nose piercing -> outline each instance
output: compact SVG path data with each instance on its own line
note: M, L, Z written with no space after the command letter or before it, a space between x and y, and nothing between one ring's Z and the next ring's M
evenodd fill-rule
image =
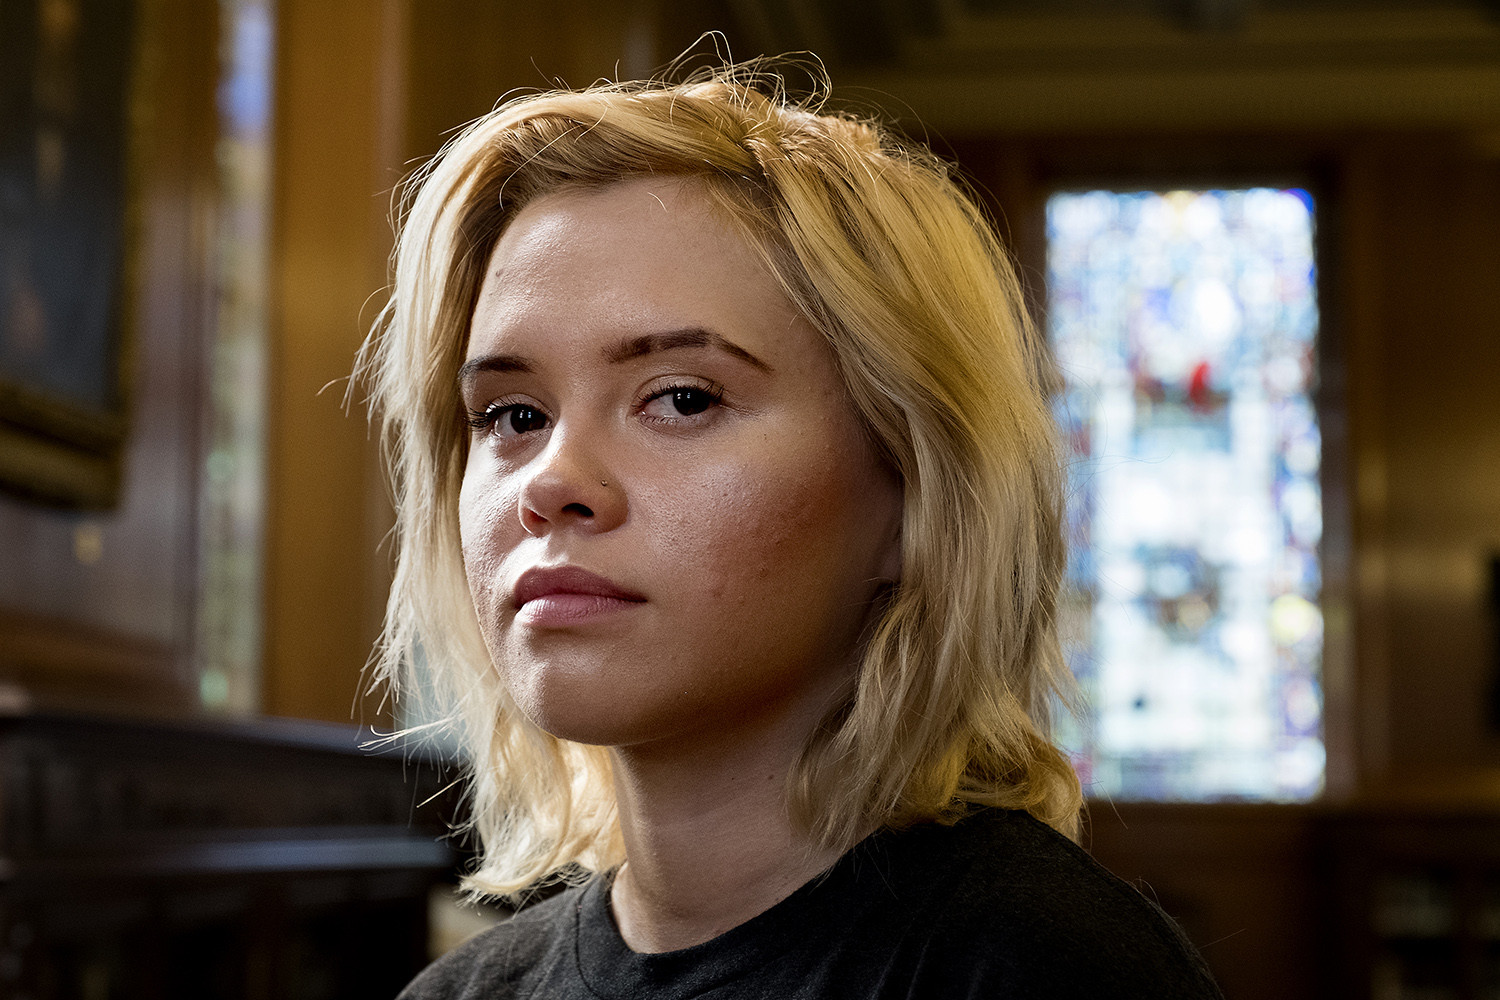
M606 481L601 480L601 486L606 487L610 484Z

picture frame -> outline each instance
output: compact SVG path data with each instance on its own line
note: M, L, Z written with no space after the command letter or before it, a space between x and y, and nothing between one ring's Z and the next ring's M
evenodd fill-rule
M0 490L46 505L83 509L108 509L118 502L128 425L128 374L132 339L129 276L133 261L131 185L135 0L26 0L0 5L0 181Z

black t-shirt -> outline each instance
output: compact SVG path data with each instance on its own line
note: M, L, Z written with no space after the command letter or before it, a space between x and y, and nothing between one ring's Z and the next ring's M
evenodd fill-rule
M708 942L668 954L638 954L626 947L611 914L607 876L549 899L469 941L425 970L398 1000L494 1000L535 997L556 1000L633 1000L637 998L795 1000L842 998L1111 998L1222 998L1202 961L1173 922L1159 908L1094 862L1082 849L1021 811L982 810L950 827L931 824L874 834L841 858L832 869L760 915Z

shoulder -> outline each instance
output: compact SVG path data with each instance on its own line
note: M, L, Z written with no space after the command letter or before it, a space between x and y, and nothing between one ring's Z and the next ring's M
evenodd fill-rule
M1003 983L1014 995L1217 998L1221 996L1199 955L1172 920L1143 895L1104 869L1075 843L1021 811L982 810L952 827L923 830L927 851L939 853L948 871L943 890L929 897L930 961L949 967L940 974Z
M563 955L581 890L575 887L525 909L499 925L472 938L428 966L401 993L397 1000L494 1000L518 994L523 983L544 973L546 967Z

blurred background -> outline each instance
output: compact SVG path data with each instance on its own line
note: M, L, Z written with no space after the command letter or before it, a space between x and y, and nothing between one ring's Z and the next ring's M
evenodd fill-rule
M1487 0L596 0L6 0L0 4L0 997L327 997L392 995L424 961L490 918L448 905L463 847L441 839L452 805L442 753L369 744L401 721L361 680L390 579L388 498L358 392L347 396L352 355L384 300L393 190L460 127L518 90L648 76L678 54L814 52L834 79L833 107L886 117L958 164L1011 248L1063 371L1056 409L1069 446L1071 562L1062 623L1088 708L1062 732L1091 798L1085 846L1183 923L1231 997L1500 998L1500 4Z

